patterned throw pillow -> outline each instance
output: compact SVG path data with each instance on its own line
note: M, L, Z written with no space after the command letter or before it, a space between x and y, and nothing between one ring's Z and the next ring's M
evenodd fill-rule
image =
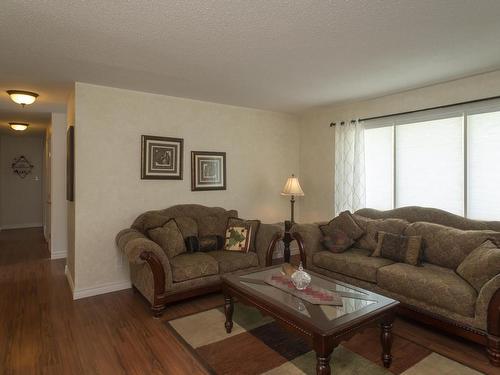
M226 233L228 228L231 226L244 226L250 225L250 239L249 250L256 253L256 245L257 245L256 241L257 235L260 225L260 220L248 220L235 217L231 217L227 219L226 229ZM227 239L227 233L226 236Z
M343 232L350 238L355 241L363 235L364 231L356 222L349 211L344 211L325 225L318 226L320 229L324 236L335 237L335 231L339 230Z
M495 276L500 273L500 250L494 242L490 240L487 240L468 255L457 268L456 272L469 283L479 292L485 283Z
M384 219L373 219L361 216L357 214L353 214L352 217L355 222L361 227L365 234L356 241L356 247L373 251L377 246L377 234L381 231L398 235L402 235L410 223L405 220L392 218Z
M416 266L420 264L420 257L422 240L422 236L408 236L398 235L381 231L378 231L378 238L377 247L370 256L387 258L396 262L405 263Z
M250 242L252 229L250 224L242 223L236 225L228 225L226 232L226 236L225 241L224 250L233 251L244 252L248 252L250 248Z
M183 236L177 225L175 219L170 219L161 227L156 228L148 230L148 234L151 239L155 242L162 247L168 257L172 258L182 253L186 252L186 248Z
M321 242L325 249L334 253L342 253L353 245L355 241L351 238L343 231L338 229L334 229L333 231L330 231L331 235L324 236Z

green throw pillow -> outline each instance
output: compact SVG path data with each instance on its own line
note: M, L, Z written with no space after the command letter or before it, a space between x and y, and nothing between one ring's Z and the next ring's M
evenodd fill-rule
M148 230L148 236L156 243L162 247L169 259L178 255L187 251L183 236L175 220L176 219L169 219L163 226Z
M500 273L500 250L495 243L490 240L487 240L469 254L458 267L456 271L458 274L468 282L479 292L485 283Z

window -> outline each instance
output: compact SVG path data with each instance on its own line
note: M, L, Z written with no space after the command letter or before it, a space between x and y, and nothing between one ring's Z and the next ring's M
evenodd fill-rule
M384 119L385 123L365 122L365 130L366 206L383 210L412 205L434 207L471 218L485 220L500 220L500 120L500 111L469 106L457 108L454 112L444 113L429 112L419 117L407 117Z
M366 202L366 206L384 210L391 209L393 206L393 126L365 128L365 168Z
M454 118L444 119L399 125L396 126L395 158L396 162L395 167L396 207L414 205L439 208L462 216L464 212L463 151L462 117Z
M467 122L468 136L468 205L467 216L474 219L493 220L500 220L500 112L487 113L477 114L468 116Z

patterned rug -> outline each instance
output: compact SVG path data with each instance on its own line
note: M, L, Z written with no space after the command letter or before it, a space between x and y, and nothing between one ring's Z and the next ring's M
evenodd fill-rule
M223 307L216 308L168 321L166 325L174 331L185 344L213 374L236 374L243 375L266 374L272 375L283 374L315 374L316 358L308 344L299 337L282 329L270 317L263 317L256 309L236 303L233 318L234 326L231 334L227 334L224 327L225 318ZM390 371L384 368L379 360L381 348L378 339L378 329L367 330L335 349L331 359L332 374L341 375L351 374L360 375L398 374L411 375L477 375L481 373L431 351L394 334L393 353L394 359Z

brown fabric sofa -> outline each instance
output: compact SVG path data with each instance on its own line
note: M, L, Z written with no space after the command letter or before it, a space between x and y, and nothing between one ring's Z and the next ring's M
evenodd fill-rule
M184 253L171 257L156 243L147 236L148 230L160 227L170 219L174 217L184 235L195 235L199 232L209 232L224 233L228 217L238 217L237 211L214 207L206 207L201 205L189 204L187 205L177 205L163 210L151 211L146 212L138 216L130 228L120 231L116 238L117 246L128 256L132 284L150 303L155 316L160 315L167 303L186 298L219 290L222 274L262 267L271 263L273 250L276 243L282 236L282 230L280 226L269 224L260 224L255 238L255 252L241 253L219 250L204 252ZM186 224L181 228L181 222L196 223L190 227Z
M353 218L358 217L358 223L363 223L363 217L373 219L401 219L392 221L392 232L398 234L422 236L423 256L422 266L414 266L378 257L371 257L372 245L366 237L357 241L353 247L342 253L333 253L325 250L320 242L323 237L318 224L297 224L292 228L293 236L299 243L299 248L305 257L307 268L330 277L397 299L401 302L400 313L486 346L490 360L495 366L500 366L500 269L495 277L486 282L479 291L456 273L456 269L466 256L487 238L500 239L500 222L491 222L470 220L438 209L418 207L405 207L387 211L380 211L372 209L361 209L354 213ZM377 225L372 224L364 227L366 232L373 232ZM388 220L384 220L386 231Z

